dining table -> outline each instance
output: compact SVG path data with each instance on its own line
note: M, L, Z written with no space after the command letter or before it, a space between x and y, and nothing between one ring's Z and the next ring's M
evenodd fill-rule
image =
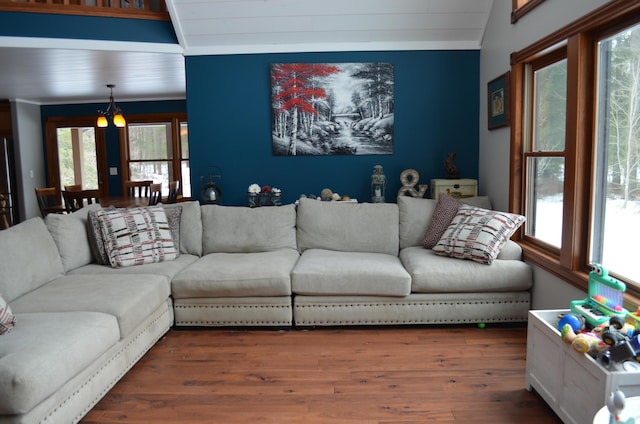
M107 196L105 197L100 197L99 201L102 207L108 207L112 206L118 208L127 208L149 206L149 197L130 197L126 196L118 197Z

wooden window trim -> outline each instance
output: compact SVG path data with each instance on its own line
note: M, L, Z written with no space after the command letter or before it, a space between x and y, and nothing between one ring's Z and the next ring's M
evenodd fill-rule
M511 55L511 65L512 121L509 208L516 213L524 213L523 172L524 114L526 97L524 83L526 66L562 45L567 47L567 99L565 196L570 196L564 205L563 246L558 253L524 237L522 229L515 237L522 247L524 259L538 266L557 277L582 290L587 291L588 271L587 255L589 247L591 195L591 164L593 152L595 101L595 40L603 34L614 33L626 25L640 14L640 2L630 2L626 0L613 0L533 44ZM640 287L628 284L624 299L632 305L640 305Z
M181 182L183 178L181 166L182 161L188 159L183 157L180 133L180 123L187 122L187 113L158 113L160 114L128 115L126 117L128 124L149 124L153 123L166 122L171 124L171 130L170 135L172 138L172 158L165 160L171 164L171 169L174 176L179 176ZM121 158L121 163L123 191L124 193L124 181L130 178L129 171L129 166L130 158L128 142L128 133L127 128L120 128L119 131ZM182 183L179 191L182 192Z

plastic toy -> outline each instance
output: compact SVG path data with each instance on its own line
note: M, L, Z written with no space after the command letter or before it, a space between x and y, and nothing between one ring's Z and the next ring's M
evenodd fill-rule
M562 328L561 333L562 338L565 343L569 343L576 352L583 353L587 353L594 356L601 351L608 348L608 345L604 344L596 334L589 332L576 334L570 324L566 323Z
M613 277L609 276L608 272L601 264L593 264L593 270L589 273L588 290L588 298L581 300L576 300L571 302L571 311L584 317L589 325L593 328L608 321L611 316L618 316L625 319L629 312L623 308L623 294L626 289L626 285Z
M624 424L635 424L635 418L630 418L625 421L621 421L620 416L625 407L626 399L624 393L619 390L615 391L617 392L612 392L607 400L606 405L608 410L610 414L609 424L613 424L617 423Z
M572 328L575 333L578 333L585 328L585 319L581 315L573 313L567 313L560 317L558 324L558 330L561 331L565 324L569 324Z

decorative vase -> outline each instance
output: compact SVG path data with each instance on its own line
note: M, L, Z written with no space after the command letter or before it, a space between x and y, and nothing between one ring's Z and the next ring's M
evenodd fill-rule
M272 197L271 198L271 204L274 206L281 206L282 204L282 198L281 193L273 193Z
M260 193L260 205L263 206L271 206L271 193L269 192L265 193Z
M260 206L260 198L258 194L259 193L253 193L249 192L248 194L247 192L247 206L251 208L258 207Z

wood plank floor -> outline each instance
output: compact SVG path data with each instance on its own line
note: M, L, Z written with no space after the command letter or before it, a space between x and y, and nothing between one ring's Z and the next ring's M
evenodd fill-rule
M84 419L83 423L326 423L404 424L432 422L481 423L562 423L538 395L525 391L526 326L488 325L485 329L469 326L442 326L375 328L325 328L281 330L193 329L171 330L106 396Z

